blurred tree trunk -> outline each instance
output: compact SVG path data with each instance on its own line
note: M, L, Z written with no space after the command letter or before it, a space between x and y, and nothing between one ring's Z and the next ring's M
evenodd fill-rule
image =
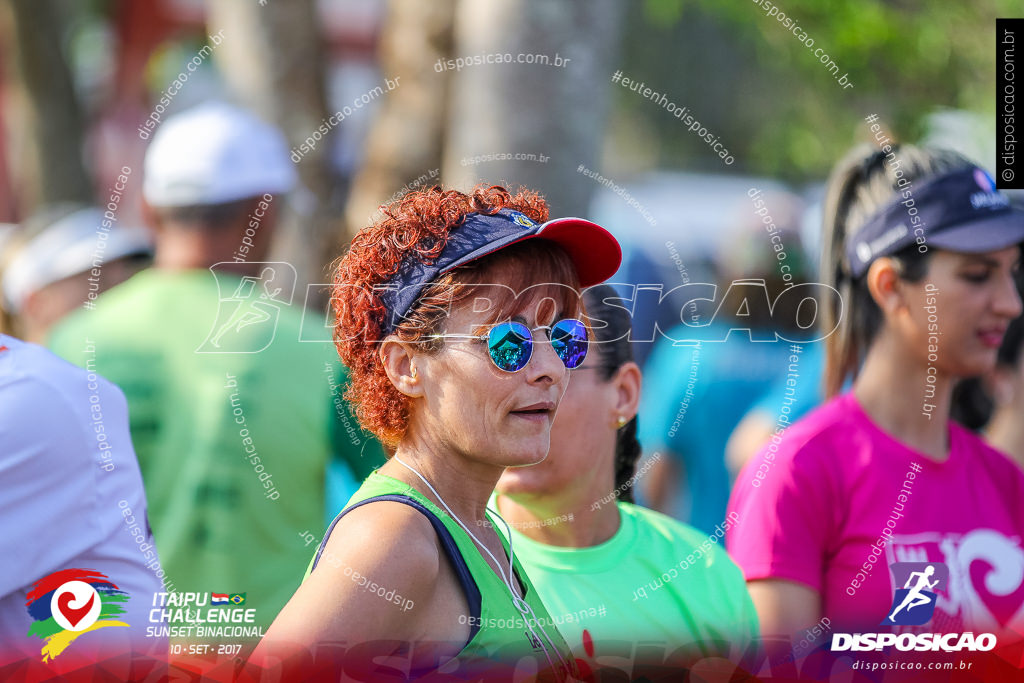
M380 69L384 76L393 79L400 77L399 86L380 102L366 146L364 162L355 180L345 215L349 238L367 224L378 207L392 199L403 188L422 189L441 182L440 171L449 78L435 69L438 60L447 58L451 53L455 0L436 0L428 3L417 0L390 0L380 47Z
M65 19L55 0L9 0L3 23L5 60L23 111L14 113L12 129L27 132L15 140L10 150L18 157L10 166L24 169L17 181L23 202L20 213L24 216L41 206L65 201L91 203L94 199L92 185L82 159L83 141L82 113L73 86L71 74L63 52Z
M325 83L325 52L314 0L274 0L264 3L253 0L209 0L208 30L211 34L223 29L224 42L215 53L230 88L242 103L281 128L293 150L329 116ZM325 267L339 254L341 211L347 189L345 181L330 166L331 137L336 130L321 139L314 149L303 156L297 165L302 184L312 197L300 192L295 198L299 214L283 224L276 238L273 258L290 262L298 271L300 285L326 282Z
M594 188L593 180L576 171L580 164L596 170L603 139L611 85L625 9L623 0L491 0L484 2L461 0L456 11L454 57L471 58L495 53L517 55L547 55L549 64L513 63L471 65L453 73L443 165L444 181L464 190L481 180L538 189L547 197L554 215L580 215L586 213ZM534 154L534 160L507 160L467 163L471 157L492 154ZM556 66L558 59L570 61L563 66ZM542 162L540 154L551 158Z

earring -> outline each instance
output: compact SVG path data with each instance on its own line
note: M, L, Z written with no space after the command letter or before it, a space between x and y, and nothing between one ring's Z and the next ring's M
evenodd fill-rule
M626 417L621 415L617 417L617 428L621 428L625 426L628 421Z
M411 366L411 376L413 379L417 378L417 371L415 366Z

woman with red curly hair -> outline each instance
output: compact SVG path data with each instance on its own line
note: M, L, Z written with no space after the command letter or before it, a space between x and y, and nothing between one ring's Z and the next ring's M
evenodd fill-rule
M350 400L362 425L380 438L394 453L386 464L372 473L330 526L299 589L271 627L255 656L266 663L268 651L286 643L308 647L344 641L344 671L385 660L416 677L435 672L449 679L518 671L560 680L576 675L575 662L507 541L493 527L502 520L485 506L504 468L537 464L547 456L553 416L569 381L569 371L582 363L589 344L579 289L601 282L618 270L620 246L604 228L578 218L549 219L545 201L533 191L512 194L500 187L478 187L471 195L437 188L411 193L385 209L382 219L359 233L337 267L334 280L335 340L340 356L351 371ZM329 657L339 650L319 649Z

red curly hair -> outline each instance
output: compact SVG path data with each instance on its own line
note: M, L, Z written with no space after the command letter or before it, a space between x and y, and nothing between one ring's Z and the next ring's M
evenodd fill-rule
M469 194L437 187L409 193L381 209L383 216L355 236L347 253L339 261L333 276L332 304L335 315L334 341L340 357L350 371L350 381L344 397L351 402L361 425L393 449L407 432L410 400L392 385L378 356L379 342L384 336L391 313L373 288L390 282L402 266L413 260L426 264L437 258L446 246L449 233L460 226L469 213L493 213L503 208L519 211L537 223L548 221L549 209L544 199L537 192L522 189L513 195L503 187L479 185ZM537 239L517 243L441 275L423 289L416 303L392 332L403 342L420 342L427 353L437 352L444 341L424 338L440 329L452 304L467 300L476 286L488 281L487 276L499 268L512 274L508 296L499 295L493 313L496 320L515 314L516 292L540 282L567 284L545 300L571 316L583 311L576 271L568 255L557 244Z

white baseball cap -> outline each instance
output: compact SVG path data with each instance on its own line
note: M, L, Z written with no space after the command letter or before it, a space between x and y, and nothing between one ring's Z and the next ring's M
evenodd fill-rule
M286 140L280 131L246 111L222 102L212 102L193 107L170 118L159 127L145 154L143 193L148 203L156 207L189 206L219 204L268 193L273 194L288 192L295 186L297 177L290 159Z
M2 286L8 309L11 313L18 313L30 295L48 285L74 275L88 271L98 262L103 263L134 254L153 254L153 241L149 231L139 227L103 226L104 214L100 209L91 207L74 211L53 223L27 242L9 262L3 275Z

